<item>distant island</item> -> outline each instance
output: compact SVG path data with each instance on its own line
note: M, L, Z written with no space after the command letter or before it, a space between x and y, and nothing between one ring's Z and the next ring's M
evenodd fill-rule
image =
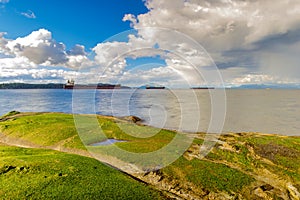
M243 85L227 87L227 89L299 89L300 87L300 85L298 84L245 84Z
M19 83L2 83L4 84L0 84L0 89L62 89L64 86L64 84L55 83L43 84L37 84Z

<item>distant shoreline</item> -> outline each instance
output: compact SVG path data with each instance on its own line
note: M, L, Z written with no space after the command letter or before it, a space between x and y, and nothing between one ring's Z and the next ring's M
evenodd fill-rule
M288 89L299 90L300 86L280 85L277 86L273 85L241 85L243 86L233 87L223 87L225 88L219 87L201 87L181 88L168 88L171 89L175 89L173 90L182 89L192 89L196 90L207 89L221 89L232 90L239 89L252 90L257 90L266 89L264 90L273 89L284 89L290 90ZM38 84L24 83L0 83L0 90L3 89L68 89L63 87L67 84L59 83ZM79 85L75 86L75 89L99 89L95 87L98 85L92 85L88 84L86 85ZM121 88L110 88L113 89L148 89L145 87L140 87L136 88L136 87L121 86Z
M3 83L5 84L0 84L0 89L63 89L64 85L65 84L57 84L53 83L45 84L35 84L19 83Z

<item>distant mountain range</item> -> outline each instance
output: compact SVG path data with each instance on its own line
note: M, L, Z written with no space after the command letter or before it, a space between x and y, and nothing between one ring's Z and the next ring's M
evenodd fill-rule
M278 85L272 84L244 84L246 85L234 86L233 86L229 88L236 89L300 89L300 83L299 85L293 84L282 84Z

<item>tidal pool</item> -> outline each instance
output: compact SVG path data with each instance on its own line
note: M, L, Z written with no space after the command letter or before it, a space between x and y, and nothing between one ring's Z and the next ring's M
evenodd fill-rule
M112 139L108 139L100 142L90 144L89 146L104 146L113 144L119 142L127 142L123 140Z

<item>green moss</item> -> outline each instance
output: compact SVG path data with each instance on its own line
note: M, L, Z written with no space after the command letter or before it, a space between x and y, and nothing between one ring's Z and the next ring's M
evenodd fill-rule
M2 119L12 116L19 114L21 113L18 111L11 111L1 117L0 118L1 119Z
M12 137L20 138L31 142L37 144L45 146L55 145L57 143L72 137L78 137L77 134L72 115L59 113L49 113L45 114L41 113L40 114L30 115L26 115L9 119L0 123L0 129L3 133ZM78 143L77 145L82 148L82 144Z
M201 139L195 138L193 142L195 144L202 145L203 143L203 139Z
M249 185L254 179L247 175L235 169L233 169L223 164L212 163L198 160L195 160L191 163L194 170L188 173L187 178L194 183L203 185L205 188L217 191L238 192L244 187Z
M269 135L262 135L258 134L252 135L254 134L249 134L249 136L239 137L238 139L241 141L246 142L254 146L259 145L263 145L273 143L279 145L280 145L293 149L300 151L300 137L294 137L290 136L290 137L285 136Z
M194 159L188 162L185 158L181 157L181 158L171 165L162 170L170 176L175 177L179 180L182 180L190 182L197 186L201 186L208 190L213 191L238 192L243 188L250 185L254 180L253 178L235 169L233 169L223 164L216 163L204 160Z
M238 148L238 152L234 152L217 148L214 149L212 155L208 155L208 158L212 159L210 160L215 160L226 161L230 163L234 163L234 164L239 166L245 170L248 171L252 171L255 166L256 168L258 164L258 160L254 159L250 154L249 150L245 146L236 144L236 147L234 148Z
M8 199L98 199L141 199L163 199L160 193L128 177L120 172L108 167L93 159L74 155L67 154L49 150L19 148L15 147L0 146L0 192L1 198Z

